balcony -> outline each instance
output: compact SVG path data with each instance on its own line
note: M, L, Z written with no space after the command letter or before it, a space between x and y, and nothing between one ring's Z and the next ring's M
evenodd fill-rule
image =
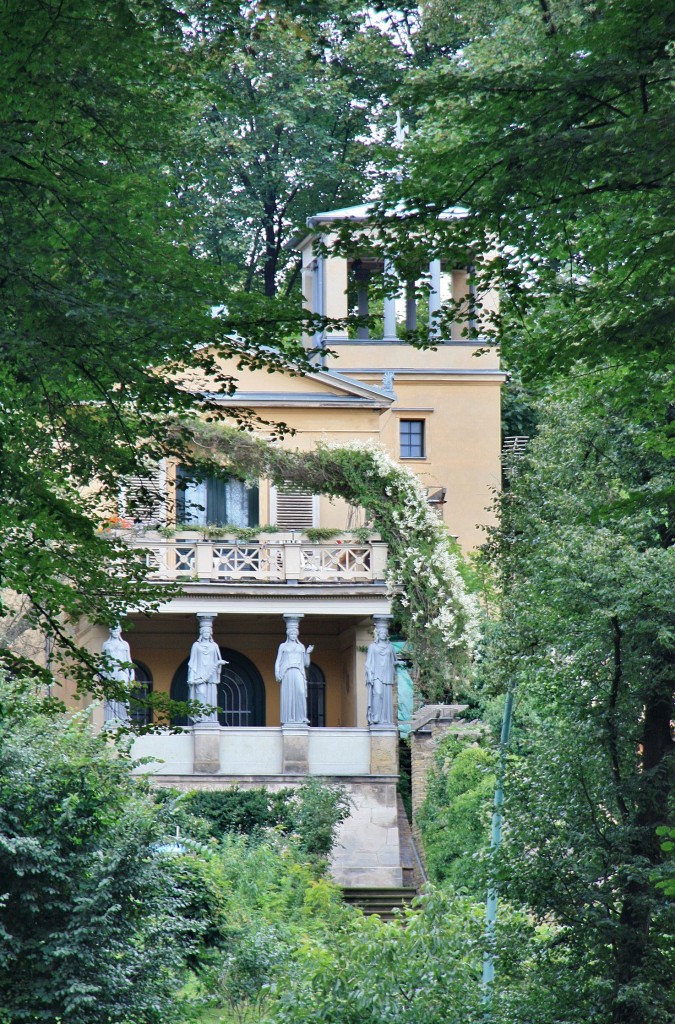
M387 546L382 540L373 540L363 543L347 535L314 543L298 532L280 533L263 533L252 539L241 540L234 537L208 538L195 531L178 531L170 539L150 531L142 534L124 534L132 547L144 549L151 576L164 582L192 582L262 584L368 584L383 583L387 558Z

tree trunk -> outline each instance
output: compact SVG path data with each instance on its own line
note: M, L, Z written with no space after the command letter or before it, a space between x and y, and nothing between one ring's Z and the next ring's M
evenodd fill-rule
M278 258L278 250L274 219L275 211L274 204L265 203L264 212L265 252L263 267L264 296L273 298L276 294L276 277Z
M654 869L661 862L662 854L655 828L666 821L673 782L673 742L670 729L672 703L675 692L675 657L672 652L661 651L662 663L670 669L668 677L652 690L645 703L640 776L635 818L635 835L631 842L627 866L631 867L631 861L646 859ZM660 898L649 878L650 871L638 867L637 874L626 883L618 935L615 944L616 973L614 991L613 1024L646 1024L654 1018L639 989L640 983L645 981L646 959L650 946L650 929L654 903ZM634 993L620 994L628 986Z

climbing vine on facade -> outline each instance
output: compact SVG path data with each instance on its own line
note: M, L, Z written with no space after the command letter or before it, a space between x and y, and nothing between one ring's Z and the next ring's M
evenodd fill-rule
M369 523L389 545L387 581L398 626L407 639L419 692L427 701L449 696L469 670L472 656L479 634L479 605L466 584L466 569L457 544L427 502L424 487L411 471L397 463L374 442L320 443L310 451L290 450L238 430L212 424L200 424L193 427L195 447L204 452L205 459L236 476L247 479L269 478L275 485L297 487L340 498L365 510Z

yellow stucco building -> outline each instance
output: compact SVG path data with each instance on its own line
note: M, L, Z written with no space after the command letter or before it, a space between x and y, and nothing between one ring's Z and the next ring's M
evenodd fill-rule
M401 883L401 861L396 820L397 733L395 725L369 728L365 676L366 649L373 639L373 622L386 623L392 606L383 581L387 550L381 541L361 542L350 530L361 525L358 511L341 502L303 492L280 492L263 479L253 488L236 481L192 481L177 491L171 486L180 467L162 467L159 487L176 496L156 512L163 531L149 527L130 541L143 547L156 578L181 582L181 592L151 617L130 614L135 628L126 633L139 680L180 700L188 696L188 660L200 623L208 622L224 660L218 693L218 713L208 722L183 724L183 732L140 737L134 752L157 760L144 767L159 785L215 787L261 784L278 787L307 773L345 781L351 787L355 810L343 829L343 844L335 856L334 873L345 885ZM320 441L372 440L419 476L436 511L466 550L483 542L482 527L492 521L489 507L500 482L500 386L503 380L495 352L478 353L478 341L465 339L458 324L430 350L416 350L398 337L402 323L414 328L416 317L431 317L449 294L460 302L471 286L465 270L435 260L424 270L428 282L423 303L412 293L378 299L377 276L389 269L366 251L351 260L331 253L331 242L339 221L368 225L368 207L354 207L311 217L307 236L297 243L302 256L303 295L310 311L340 320L356 313L374 318L373 324L304 338L317 369L304 377L223 367L239 380L235 396L213 396L226 407L248 407L268 420L285 422L295 433L279 443L307 450ZM273 667L290 617L297 623L302 644L313 646L308 673L308 725L280 723L280 689ZM100 651L108 631L90 624L79 639L93 651ZM277 526L253 539L229 535L225 527ZM312 526L343 531L339 536L317 541L303 532Z

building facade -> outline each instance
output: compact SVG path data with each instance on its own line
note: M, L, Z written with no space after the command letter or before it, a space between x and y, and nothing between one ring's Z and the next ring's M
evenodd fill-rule
M386 624L392 607L384 582L387 547L375 537L365 542L352 531L362 525L361 512L340 501L300 491L280 491L263 479L254 487L235 480L181 480L181 466L165 466L158 485L176 498L157 510L157 523L129 532L129 542L143 547L155 578L180 583L181 591L150 617L130 612L133 628L127 631L138 684L183 700L188 696L188 665L201 622L208 622L224 663L217 689L218 711L206 722L175 721L176 730L141 736L133 747L156 784L179 787L284 786L309 774L342 781L350 790L354 809L334 858L334 876L345 885L402 884L396 799L398 733L395 723L369 723L365 664L375 624ZM378 298L377 275L387 272L386 264L365 252L353 260L331 254L331 242L339 221L368 222L367 206L311 217L308 235L300 241L304 300L313 312L342 320L360 314L358 326L304 338L317 369L305 376L221 367L239 380L235 396L212 396L228 408L244 407L293 428L294 434L277 443L308 451L319 441L372 440L419 476L438 515L467 551L482 542L481 526L491 522L489 507L500 482L500 386L503 379L495 353L485 352L456 325L429 350L417 350L399 337L402 326L435 313L444 297L469 293L467 271L436 260L423 270L430 284L422 305L416 295ZM275 678L275 662L291 616L304 646L313 646L307 671L308 723L281 723L280 685ZM78 639L98 653L109 632L89 623ZM340 532L317 541L316 528ZM94 711L101 725L104 711Z

